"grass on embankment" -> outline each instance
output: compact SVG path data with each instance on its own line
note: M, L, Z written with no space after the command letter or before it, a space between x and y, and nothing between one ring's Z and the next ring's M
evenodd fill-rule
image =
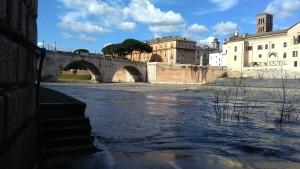
M91 75L87 74L61 74L58 79L59 81L68 80L74 80L87 81L91 80Z

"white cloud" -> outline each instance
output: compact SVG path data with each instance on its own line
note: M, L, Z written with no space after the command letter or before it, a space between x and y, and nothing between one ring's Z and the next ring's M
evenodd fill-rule
M209 31L207 27L205 25L201 25L196 23L186 28L185 33L184 31L183 36L196 41L205 37L205 34Z
M227 22L221 22L217 24L213 27L214 33L214 35L229 36L234 34L237 29L238 31L238 25L235 23L229 21Z
M196 33L204 33L208 31L208 30L205 25L194 24L190 26L187 28L188 33L189 32Z
M162 11L158 8L157 8L148 0L133 0L129 3L128 7L124 8L123 12L125 17L130 18L137 22L149 25L149 30L155 33L166 33L175 32L179 31L181 27L185 25L185 21L181 15L181 14L173 12L174 11L165 11L167 12Z
M265 11L274 15L276 16L274 17L283 18L281 19L287 18L293 15L294 12L297 12L299 15L300 5L300 0L275 0L268 4L268 5Z
M239 0L209 0L216 5L217 5L217 11L225 11L233 7L237 4L238 4Z
M112 44L112 43L109 42L109 43L104 44L103 47L105 47Z
M66 32L64 32L61 34L64 39L74 39L75 38L74 35L71 34Z
M92 24L88 22L83 23L81 22L74 21L66 22L63 21L58 23L58 26L63 29L68 29L77 32L94 33L102 33L109 32L110 30L97 25Z
M173 25L152 25L154 26L149 26L149 30L154 33L158 36L160 36L160 34L167 33L177 32L181 30L184 30L185 29L185 25L175 25L177 26Z
M211 47L212 45L212 43L215 38L216 37L210 36L208 38L199 40L197 41L197 45L198 45L202 46L207 45Z
M151 3L147 0L132 0L128 7L125 8L124 11L125 16L128 16L138 22L143 23L154 25L171 25L184 24L185 22L181 15L181 14L170 11L164 12L157 8Z
M82 34L79 36L79 40L85 41L89 43L96 43L96 39L88 36L84 34Z
M87 33L101 33L110 32L107 30L113 29L114 27L125 30L132 30L136 28L137 24L144 24L148 26L150 31L153 30L152 32L155 33L159 32L160 33L176 31L180 30L185 25L185 21L179 12L177 13L173 11L163 11L155 6L150 0L132 0L127 4L121 3L117 3L121 0L103 1L105 0L57 0L62 3L66 9L66 13L62 16L58 25L63 29L67 29L78 32ZM168 28L168 30L163 30L163 28ZM129 19L133 22L128 22ZM98 23L96 24L90 24L92 23Z
M44 43L43 42L39 42L38 41L37 46L41 48L44 47Z
M122 22L120 25L121 29L129 31L134 30L136 27L137 26L136 23L132 22Z

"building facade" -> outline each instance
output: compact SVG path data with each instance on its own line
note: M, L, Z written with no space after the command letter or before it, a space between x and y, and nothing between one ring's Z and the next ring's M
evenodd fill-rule
M225 57L226 55L220 50L217 50L209 52L209 66L218 67L222 67L226 66L226 62Z
M136 51L131 54L126 56L127 58L128 59L136 61L145 62L162 62L172 64L195 64L196 62L196 42L187 39L183 37L163 37L161 38L157 38L152 40L146 41L152 48L153 49L152 53L141 53L137 51Z
M256 34L250 35L235 36L225 41L223 50L224 50L226 57L226 64L229 71L242 74L253 74L250 76L257 76L261 77L269 72L275 73L274 69L275 70L284 70L292 76L295 75L299 76L300 66L300 55L299 57L300 49L300 23L298 23L285 30L273 31L271 29L273 24L271 15L265 13L257 16L257 30ZM270 77L271 75L267 75Z

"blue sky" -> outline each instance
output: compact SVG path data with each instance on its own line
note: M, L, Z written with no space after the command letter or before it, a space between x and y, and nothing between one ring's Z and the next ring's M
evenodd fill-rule
M105 45L112 43L118 43L128 38L134 38L140 40L147 40L155 37L168 36L184 36L197 42L199 45L209 43L215 36L221 40L229 37L238 29L241 34L246 33L255 33L255 18L258 13L267 12L274 14L274 30L284 29L300 21L300 0L40 0L39 5L38 28L38 41L40 46L44 42L46 47L53 48L55 41L57 49L69 51L80 48L84 48L88 49L92 52L100 52Z

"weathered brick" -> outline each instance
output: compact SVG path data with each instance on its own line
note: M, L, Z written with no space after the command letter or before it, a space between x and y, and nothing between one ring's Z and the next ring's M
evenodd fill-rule
M19 9L19 5L21 1L17 0L9 0L8 2L9 4L7 9L8 11L8 13L7 17L8 23L11 29L12 30L17 32L18 30L19 22L19 18L17 17L21 16L19 14L20 10Z
M26 159L23 166L25 168L32 168L33 162L36 156L37 152L36 149L37 151L37 129L35 121L32 121L28 128L27 129L25 133L24 151L25 156L26 154Z
M15 132L17 125L16 126L17 121L16 117L17 111L17 100L14 94L12 93L7 92L5 95L7 102L7 110L6 114L7 114L6 118L6 122L5 131L6 129L5 136L5 140L8 140L11 135Z
M4 114L5 110L4 110L5 108L4 97L0 95L0 146L3 144L4 140Z
M20 8L19 15L20 15L19 18L19 31L25 38L27 35L27 26L28 28L27 21L28 13L27 8L24 2L20 2L20 5L19 10Z
M17 54L17 45L12 42L4 37L5 36L0 35L0 47L1 45L0 52L1 55L0 60L0 85L7 85L14 84L16 81L16 72Z
M27 71L26 79L27 77L27 82L34 82L36 78L37 73L36 66L37 65L36 60L36 56L34 52L28 51L27 54L27 69L26 73Z
M19 45L18 55L19 59L18 57L18 64L17 68L18 70L17 77L17 81L18 83L22 83L25 82L27 74L27 51L24 47L20 46Z
M6 19L6 0L0 0L0 20L1 20L5 21Z
M7 103L7 112L6 119L6 138L7 138L11 137L20 126L21 126L25 119L25 114L24 112L26 108L26 104L27 100L26 101L24 90L14 90L14 91L6 93Z
M37 29L36 18L32 17L28 17L27 20L27 25L28 23L27 30L27 36L30 41L35 44L37 41L37 33L36 35Z

